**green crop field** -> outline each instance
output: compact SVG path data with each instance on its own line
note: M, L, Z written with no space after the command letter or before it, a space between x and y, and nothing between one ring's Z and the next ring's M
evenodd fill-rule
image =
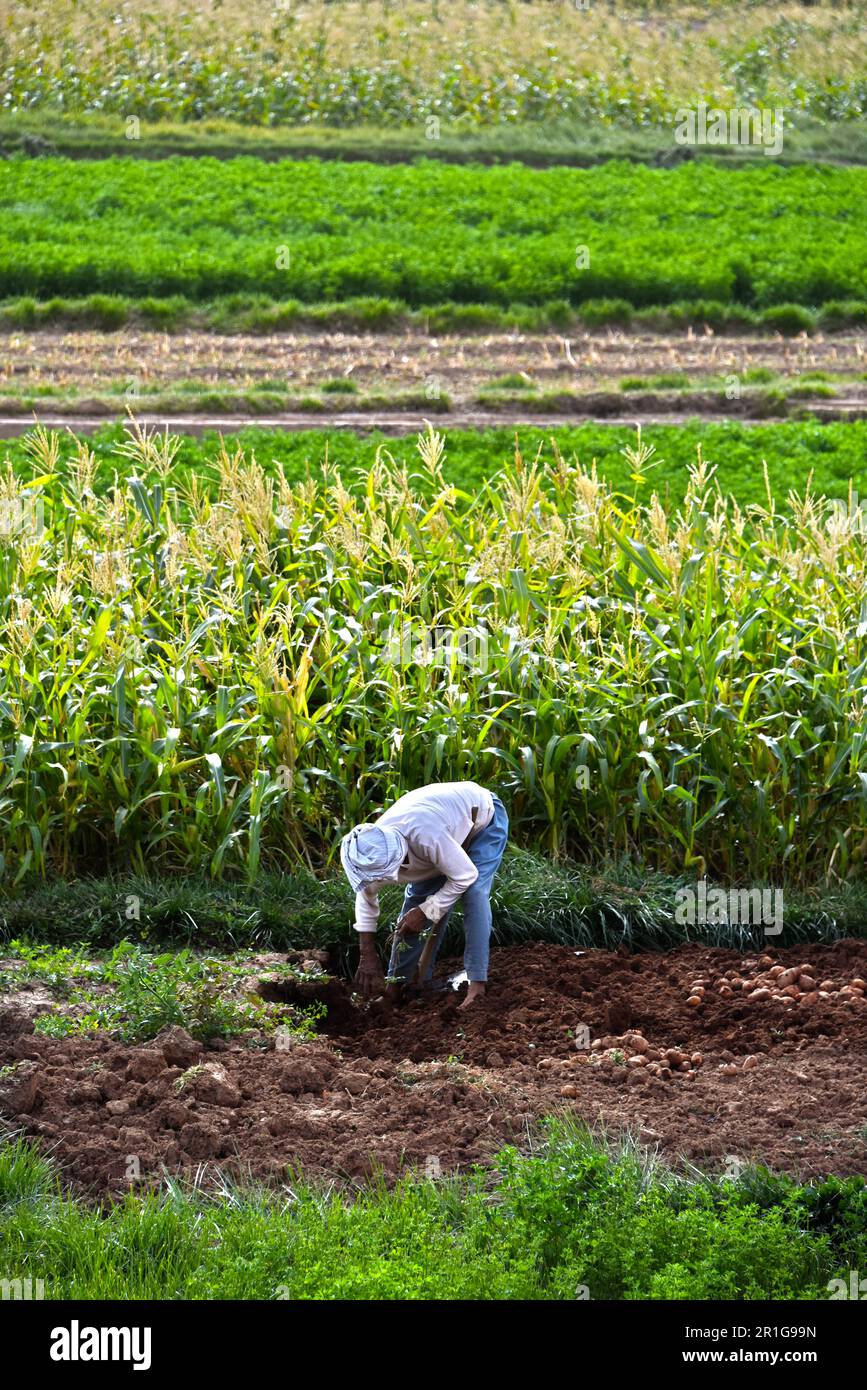
M699 300L766 308L867 298L867 169L758 166L731 170L708 162L666 170L616 163L586 170L464 167L425 163L400 168L306 161L266 164L250 159L146 162L116 158L92 162L15 159L4 165L0 196L0 295L46 297L94 292L160 298L180 294L197 301L244 291L311 304L362 295L386 296L419 308L449 301L502 306L560 301L575 305L611 297L640 307Z
M179 9L173 0L155 0L143 8L127 0L38 0L32 4L11 0L5 7L0 97L4 111L50 112L61 118L91 113L193 122L216 118L251 125L297 124L394 126L421 125L431 116L481 127L557 121L644 126L670 122L673 108L712 94L720 104L757 103L839 122L863 117L867 100L864 6L740 5L735 23L727 3L619 3L481 3L355 0L301 6L227 0Z
M0 662L4 856L14 876L117 863L256 874L261 864L292 866L330 848L334 823L350 823L402 786L470 776L508 794L518 838L554 853L641 854L647 865L675 872L697 867L728 877L776 877L801 885L857 864L867 843L865 750L858 722L863 694L864 552L857 496L835 508L802 492L780 516L768 501L750 514L716 496L708 461L695 460L678 511L664 508L652 490L652 448L637 439L626 455L631 481L621 493L559 454L547 465L520 458L474 492L448 485L441 471L442 438L431 433L419 442L423 488L383 452L354 494L332 467L299 486L224 446L210 461L216 486L206 487L197 469L175 474L171 440L135 438L112 453L115 486L95 492L97 462L85 442L61 467L50 436L30 437L30 468L6 475L5 508L22 519L24 545L3 552L0 590L8 643ZM453 635L443 651L427 640L441 630Z

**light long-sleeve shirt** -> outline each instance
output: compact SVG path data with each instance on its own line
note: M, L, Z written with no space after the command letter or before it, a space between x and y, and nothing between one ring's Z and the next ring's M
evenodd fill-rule
M404 884L418 882L441 876L445 878L444 885L419 905L431 922L438 922L458 899L477 879L478 871L466 852L466 845L473 835L488 825L495 815L492 794L474 782L454 782L429 785L412 791L399 798L374 824L401 831L407 842L407 855L395 878L387 881ZM375 932L379 915L379 893L385 881L366 886L357 893L355 903L355 929L361 932Z

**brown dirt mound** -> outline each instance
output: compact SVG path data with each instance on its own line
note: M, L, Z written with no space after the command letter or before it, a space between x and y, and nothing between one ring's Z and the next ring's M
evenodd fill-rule
M395 1006L354 1007L345 987L329 986L333 1007L320 1040L288 1047L257 1037L202 1048L176 1029L145 1046L129 1048L107 1038L54 1040L34 1035L17 1008L0 1014L0 1062L14 1065L0 1076L0 1111L17 1129L42 1138L75 1188L88 1192L118 1191L157 1179L163 1170L193 1173L205 1162L263 1179L301 1168L308 1174L357 1179L379 1168L392 1178L408 1167L437 1174L489 1159L505 1142L520 1142L541 1116L562 1110L611 1134L627 1128L672 1160L686 1157L716 1171L734 1157L807 1176L867 1172L867 1093L864 1086L867 1006L858 982L867 977L867 943L845 940L830 946L767 950L754 956L693 946L658 955L585 951L539 944L494 951L488 996L464 1012L456 994L426 996ZM792 985L779 969L796 972Z

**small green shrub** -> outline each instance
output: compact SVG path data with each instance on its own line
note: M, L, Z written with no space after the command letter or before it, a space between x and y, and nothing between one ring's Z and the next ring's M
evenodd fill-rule
M325 394L355 394L358 389L356 383L349 379L345 378L332 378L321 383L320 388L321 392Z
M814 331L816 326L816 314L807 308L796 304L779 304L762 310L760 320L763 327L788 335Z
M578 306L578 312L583 323L588 327L601 327L609 325L628 326L632 321L634 310L632 305L626 299L601 299L585 301Z

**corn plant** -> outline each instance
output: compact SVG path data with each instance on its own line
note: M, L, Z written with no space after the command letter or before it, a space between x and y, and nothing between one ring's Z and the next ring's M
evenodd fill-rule
M829 506L809 491L743 509L721 494L699 450L681 505L667 511L651 488L652 450L639 438L625 450L632 481L616 493L590 469L556 454L549 466L522 456L471 494L445 482L443 439L430 429L421 439L415 473L380 449L368 473L347 483L329 463L302 483L224 443L205 478L174 468L178 440L132 428L116 451L114 479L103 486L86 442L63 460L55 437L37 429L26 441L28 462L0 478L0 498L10 516L39 514L40 524L0 534L0 844L6 886L58 871L195 869L217 877L332 864L338 835L410 787L430 781L473 778L498 790L510 806L514 837L525 845L591 862L636 855L658 870L802 885L859 874L867 841L865 733L865 557L861 510ZM435 647L426 637L442 631L469 639Z
M807 112L835 122L863 113L865 27L862 2L834 6L656 5L653 25L646 23L646 5L631 0L616 7L486 3L367 0L363 3L264 8L227 0L218 7L192 6L181 12L168 0L141 7L126 0L92 0L84 16L74 0L9 0L0 86L4 111L103 112L123 118L136 111L144 122L219 120L264 127L291 124L391 126L420 122L431 113L469 127L574 120L643 126L665 122L676 107L714 93L721 106L744 100Z

